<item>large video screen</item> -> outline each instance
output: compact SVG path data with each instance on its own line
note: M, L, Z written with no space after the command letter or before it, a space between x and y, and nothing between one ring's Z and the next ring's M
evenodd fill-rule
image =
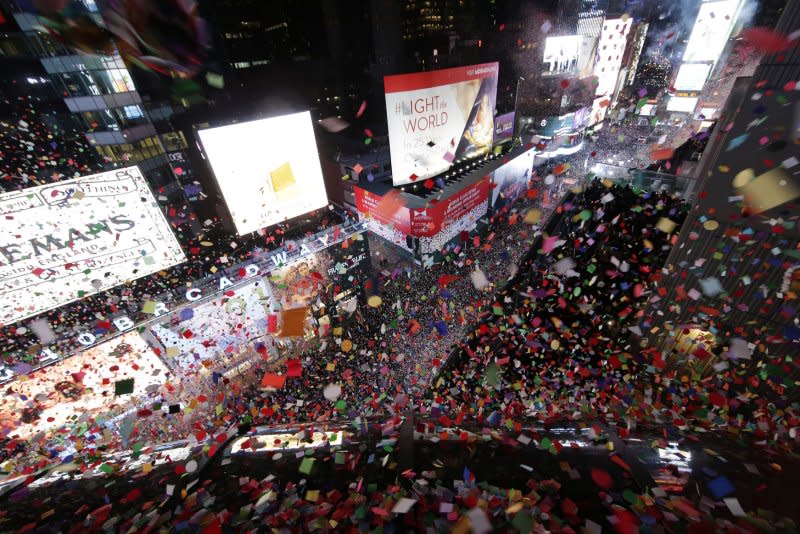
M448 170L454 161L477 157L489 153L494 143L494 115L499 67L497 62L403 75L386 76L384 80L393 180L396 186L435 176Z
M49 440L58 429L85 426L89 420L100 416L109 421L131 409L160 400L165 392L161 386L170 378L168 369L137 332L129 332L123 335L54 364L32 372L25 377L14 382L10 387L13 393L0 396L0 418L9 435L25 439L42 432Z
M187 373L197 371L210 364L218 368L225 368L228 358L237 356L237 352L251 341L265 336L267 331L268 313L272 297L269 284L258 276L244 285L231 289L206 302L172 312L149 327L150 332L164 349L166 358Z
M711 69L711 63L692 64L688 63L683 63L679 69L675 80L674 87L677 91L699 91L703 89Z
M522 195L527 189L533 167L535 150L533 148L516 157L504 165L496 169L492 175L492 179L494 186L492 190L492 209L495 211L511 203Z
M0 324L9 324L105 290L130 280L146 276L185 261L185 257L162 212L137 166L121 169L0 195L0 303Z
M325 206L328 201L323 179L310 112L292 114L202 130L198 134L239 235L245 235Z
M667 110L671 112L693 113L697 105L699 99L696 97L681 97L673 96L669 98L667 105Z
M579 53L583 42L583 37L579 35L570 35L568 36L561 36L549 37L546 39L543 59L545 70L545 74L564 74L572 72L577 68L578 64Z
M729 37L736 20L741 0L722 0L703 3L700 8L682 60L688 62L716 61L721 54Z

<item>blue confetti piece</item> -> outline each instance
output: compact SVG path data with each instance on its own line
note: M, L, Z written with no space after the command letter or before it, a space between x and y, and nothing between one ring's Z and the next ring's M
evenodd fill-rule
M716 500L720 500L725 497L732 494L735 490L735 488L729 479L724 476L720 476L710 481L708 485L709 489L714 496Z

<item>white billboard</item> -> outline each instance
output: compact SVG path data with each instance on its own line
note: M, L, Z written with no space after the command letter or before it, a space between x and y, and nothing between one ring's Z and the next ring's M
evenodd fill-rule
M494 116L499 68L498 62L409 74L386 76L384 82L393 179L394 185L400 185L435 176L448 170L454 162L488 154L494 145Z
M709 63L683 63L679 69L674 84L674 88L679 91L700 91L704 87L712 65Z
M552 36L546 39L543 60L546 74L565 74L575 71L578 65L578 60L583 41L583 36L579 35Z
M183 253L138 167L121 169L0 195L0 303L0 324L9 324L108 289L130 280L146 276L185 261Z
M717 1L706 2L701 5L682 60L688 62L716 61L721 54L729 37L737 17L741 0L721 0Z
M628 37L632 24L632 18L623 19L618 17L617 19L608 19L604 22L597 48L597 60L594 67L594 73L598 80L598 85L595 91L595 96L610 96L613 101Z
M667 104L667 110L671 112L689 113L693 113L697 105L699 99L696 97L683 97L671 96Z
M310 112L297 113L197 131L239 236L245 235L325 206L328 201L323 179Z

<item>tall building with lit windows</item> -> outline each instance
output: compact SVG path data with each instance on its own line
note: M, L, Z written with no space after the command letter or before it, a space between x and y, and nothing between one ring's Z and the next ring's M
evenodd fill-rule
M87 140L109 166L138 164L154 189L161 189L167 196L173 192L174 177L170 172L166 155L155 128L145 112L142 99L121 57L116 53L108 56L79 54L69 49L45 32L30 0L0 0L4 11L16 22L16 39L29 57L38 58L47 82L62 99L70 115L69 119L84 132ZM100 22L99 9L93 0L82 0L78 4Z

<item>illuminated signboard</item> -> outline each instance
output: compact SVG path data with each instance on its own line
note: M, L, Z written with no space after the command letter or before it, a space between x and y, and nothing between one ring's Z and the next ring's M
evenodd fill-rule
M325 206L328 202L313 130L310 112L297 113L202 130L198 134L239 235L245 235Z
M560 36L550 37L546 38L543 61L545 67L544 74L564 74L572 72L577 68L579 55L583 40L583 36L577 35L569 35L567 36Z
M719 58L729 37L737 17L740 6L742 0L719 0L721 1L706 2L701 5L682 60L686 62L700 62L707 61L714 62Z
M598 80L598 85L595 92L596 96L608 95L613 97L617 82L632 22L631 18L619 19L609 19L604 22L597 48L597 61L594 68L594 73Z
M674 96L669 98L667 105L667 110L672 112L689 113L693 113L697 105L699 99L696 97L686 97Z
M435 176L448 170L454 161L473 158L490 153L494 143L494 116L499 68L498 62L410 74L387 76L384 81L393 181L396 186Z
M692 64L694 63L683 63L680 67L673 85L676 90L695 91L700 91L704 86L708 77L712 65L708 63Z
M0 302L0 324L8 324L106 290L130 280L149 275L185 261L181 248L138 167L130 167L0 195Z

